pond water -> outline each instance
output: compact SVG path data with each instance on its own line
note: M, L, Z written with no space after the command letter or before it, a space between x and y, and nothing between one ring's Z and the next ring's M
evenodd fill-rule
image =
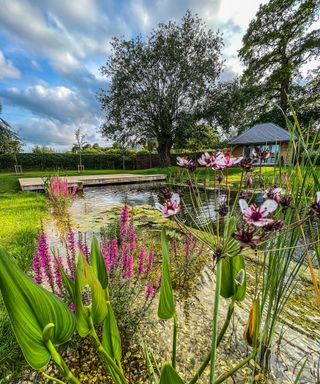
M106 186L86 188L80 196L75 200L70 208L67 220L75 230L88 233L89 237L93 232L99 233L101 227L110 223L110 215L117 213L119 208L125 204L136 207L154 207L157 202L161 201L158 188L164 185L160 183ZM302 309L297 302L297 308L290 309L292 317L284 320L276 336L279 340L279 350L273 357L274 383L290 383L296 374L305 357L309 359L304 372L301 383L312 383L317 370L317 363L320 350L320 344L315 338L319 339L319 318L315 318L313 314L309 315L308 329L303 329L299 321ZM179 354L178 361L182 375L188 378L199 364L209 347L208 336L210 332L214 283L213 279L208 278L208 271L204 268L199 278L198 291L190 302L177 302L179 323ZM249 297L236 311L235 321L232 330L236 335L236 344L228 344L229 338L221 345L222 363L218 365L222 371L226 368L226 361L231 358L234 363L240 357L246 354L247 349L242 339L243 330L251 302ZM214 198L213 194L209 192L198 196L207 202L201 209L195 209L196 201L191 199L186 192L184 196L184 211L181 216L187 224L197 226L211 221L215 218L217 206L225 200L225 195L221 194L218 203ZM170 322L159 322L156 316L156 308L153 309L150 321L153 327L148 326L143 330L145 338L157 356L169 356L171 348L170 339L172 330ZM59 229L55 221L50 221L46 229L50 245L57 245L59 241ZM296 289L299 290L299 297L304 295L305 284L302 280ZM225 313L228 305L227 301L222 301L221 311ZM198 383L207 383L208 371ZM309 291L308 302L313 295ZM189 310L185 311L187 305Z

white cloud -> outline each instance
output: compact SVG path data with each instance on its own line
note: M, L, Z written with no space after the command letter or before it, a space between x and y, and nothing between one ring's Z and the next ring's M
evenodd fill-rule
M13 65L12 61L6 59L2 51L0 49L0 79L9 78L20 78L21 74L19 70Z

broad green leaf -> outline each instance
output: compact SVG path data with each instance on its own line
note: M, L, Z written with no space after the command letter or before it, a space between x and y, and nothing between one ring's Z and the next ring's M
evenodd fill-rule
M32 281L25 273L21 271L6 252L0 249L0 287L5 305L17 340L28 363L35 369L41 369L50 361L50 354L46 347L43 337L50 335L51 342L55 345L63 344L71 338L75 330L76 326L75 318L67 306L58 298L53 294ZM54 326L49 333L47 325L52 323ZM43 336L44 329L46 330Z
M181 378L174 368L168 363L164 363L162 367L160 379L160 384L184 384L183 380Z
M56 257L54 254L54 256L55 260L63 279L64 286L65 286L74 304L75 300L75 282L67 276L66 272L63 269L59 261Z
M117 361L121 361L122 356L121 341L120 333L118 327L114 314L112 307L108 300L107 305L108 310L107 315L104 321L103 331L102 338L102 344L104 348L105 348L109 355Z
M93 270L98 278L103 289L106 289L108 285L108 274L105 261L102 254L97 238L93 235L91 243L91 252L90 259Z
M221 260L222 266L222 271L221 288L220 293L222 297L227 298L233 297L237 301L242 301L245 297L246 289L246 285L245 264L243 254L239 254L233 257L228 257Z
M160 290L160 296L158 310L158 317L165 320L173 317L174 313L174 304L172 288L170 272L170 262L169 249L168 242L166 234L166 228L163 226L161 234L162 256L162 278Z
M79 253L76 271L75 288L75 306L77 322L77 328L80 336L84 337L89 334L91 327L90 316L94 325L101 324L107 315L107 306L105 298L105 294L103 289L91 266L86 261L83 255ZM84 303L82 297L85 287L89 296L90 303Z

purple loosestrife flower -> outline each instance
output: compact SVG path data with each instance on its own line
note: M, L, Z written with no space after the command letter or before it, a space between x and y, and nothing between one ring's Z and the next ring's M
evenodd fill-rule
M122 209L120 213L120 232L121 236L125 236L128 235L128 230L129 212L128 207L126 204Z
M144 246L143 245L139 253L138 258L138 275L140 276L144 273L145 269L145 264L146 254Z
M158 275L157 284L158 288L160 288L162 280L162 273L160 273L159 277Z
M189 259L189 258L191 254L191 246L193 238L191 231L189 231L186 236L185 241L185 246L184 253L185 259Z
M111 241L110 250L110 257L112 265L116 267L120 264L119 263L120 254L118 246L118 242L117 238L116 238Z
M133 256L129 253L128 246L126 243L123 246L122 265L123 277L126 278L131 278L133 275Z
M150 251L148 258L148 263L146 272L148 273L146 274L150 274L152 270L154 259L154 255L155 255L153 251Z
M60 265L60 266L64 271L64 268L62 260L60 256L59 257L58 255L57 260L58 261L54 260L54 276L55 284L60 295L63 295L64 287L63 283L63 279L62 274L59 268L59 263Z
M103 240L101 251L105 261L108 272L110 272L110 271L112 267L112 262L110 253L109 241L107 240Z
M311 208L311 214L315 216L319 216L320 218L320 191L316 193L316 199L314 203L312 204L310 208Z
M239 203L241 211L244 215L244 218L247 223L258 227L262 227L272 223L274 221L268 217L267 219L268 215L276 210L278 206L277 201L269 199L265 201L262 205L258 207L254 205L248 206L247 202L243 199L239 199Z
M128 238L130 243L130 248L131 250L135 250L137 248L136 239L136 233L134 228L132 224L132 222L130 226Z
M175 215L180 211L180 198L179 194L175 193L173 193L170 200L166 200L164 204L162 206L160 203L156 203L155 207L162 212L162 216L165 218Z
M177 256L177 243L176 236L174 236L172 240L171 245L175 259Z
M67 234L67 248L69 255L71 258L73 265L73 270L74 270L76 263L76 246L75 233L70 229Z
M36 282L38 284L42 284L43 280L43 277L41 265L41 259L39 254L38 251L34 254L32 264L33 268L34 282Z
M47 242L46 233L42 232L39 237L38 245L38 249L37 251L39 255L40 263L42 269L47 282L50 286L53 292L54 292L54 281L51 263L51 257L49 252L49 248Z
M78 243L78 247L79 249L85 257L87 261L88 263L89 261L89 249L86 243L86 241L83 242L81 236L79 236Z
M155 289L152 283L148 283L146 289L146 300L148 300L152 299L155 293Z

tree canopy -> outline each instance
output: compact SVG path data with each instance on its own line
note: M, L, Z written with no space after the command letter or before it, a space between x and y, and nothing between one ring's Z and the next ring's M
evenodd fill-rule
M195 124L202 117L207 95L213 90L217 79L222 69L221 53L222 41L220 34L207 29L201 20L188 11L179 23L170 21L166 24L160 24L144 39L140 36L130 40L114 38L112 44L112 53L105 66L101 66L101 72L110 82L108 89L100 92L99 99L103 108L106 112L106 121L102 128L103 134L123 144L133 142L138 143L153 139L157 139L157 148L162 165L168 165L170 161L169 155L172 147L184 130Z
M261 5L255 17L251 22L246 33L243 38L243 45L239 53L240 58L246 67L242 79L242 86L250 88L252 109L247 117L253 122L261 120L270 120L283 126L284 119L282 113L277 105L286 113L288 113L288 96L297 101L297 105L301 104L301 100L306 89L301 80L301 67L320 53L320 30L313 27L315 22L319 17L319 0L270 0L267 4ZM251 100L247 100L249 105Z
M0 154L15 154L17 153L21 150L22 144L21 140L17 134L13 131L11 127L6 121L1 118L0 119ZM0 114L2 109L2 108L0 103Z

